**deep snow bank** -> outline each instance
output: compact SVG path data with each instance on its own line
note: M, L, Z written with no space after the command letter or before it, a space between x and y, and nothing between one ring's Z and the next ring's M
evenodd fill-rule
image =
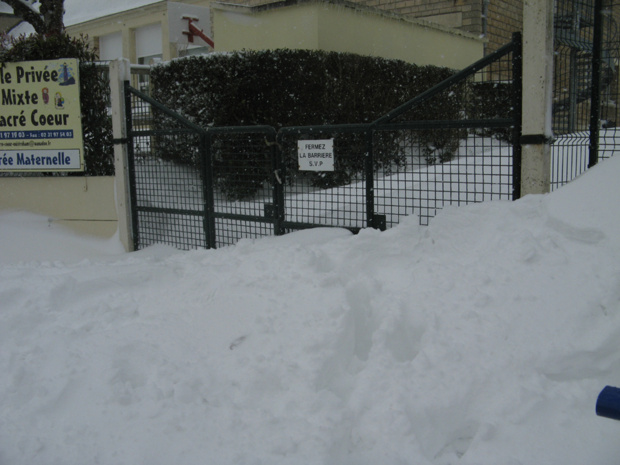
M0 243L0 257L12 256L0 265L0 464L287 464L615 464L620 453L620 423L594 416L595 397L605 384L620 385L620 207L618 203L620 158L605 161L568 186L548 196L532 196L513 203L495 202L445 210L425 228L414 219L383 233L367 229L356 236L337 230L306 231L279 238L245 241L222 250L182 252L159 246L119 257L113 247L81 261L58 259L62 249L69 253L76 239L55 243L55 260L19 260L16 255L32 241L46 242L31 223L10 244ZM25 224L19 218L0 215L0 232Z

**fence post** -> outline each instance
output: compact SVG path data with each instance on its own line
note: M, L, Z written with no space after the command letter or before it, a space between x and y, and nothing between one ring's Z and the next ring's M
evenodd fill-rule
M274 137L273 144L271 148L271 154L273 162L274 177L273 184L274 207L275 209L274 235L281 235L285 234L284 224L285 214L284 182L285 174L285 165L283 157L283 153L279 141L279 133L274 133L273 136Z
M602 48L603 32L603 0L595 0L593 44L592 67L591 109L590 122L590 133L588 169L597 164L598 159L600 128L601 87Z
M552 109L553 61L553 18L554 0L524 0L523 7L523 86L522 131L521 142L522 146L521 195L546 193L550 191L550 162L552 135L551 113Z
M112 116L112 121L114 144L115 176L115 192L119 238L126 251L134 251L134 246L132 226L128 170L127 147L127 134L125 116L124 81L130 80L130 65L128 59L121 59L110 62L110 81Z
M374 132L372 129L368 129L364 134L366 141L366 151L364 163L365 165L365 183L366 205L366 227L376 228L374 210L374 136Z
M203 190L204 206L203 227L205 235L206 244L206 248L216 248L216 237L214 197L213 167L212 162L212 151L211 153L212 142L211 135L207 132L203 132L200 136L200 154L202 174Z
M512 36L513 51L512 54L512 81L513 91L512 100L514 119L514 126L512 135L513 157L513 168L512 179L513 183L512 187L513 191L512 200L516 200L521 198L522 160L522 147L520 138L522 134L522 115L523 93L523 44L522 33L516 31Z

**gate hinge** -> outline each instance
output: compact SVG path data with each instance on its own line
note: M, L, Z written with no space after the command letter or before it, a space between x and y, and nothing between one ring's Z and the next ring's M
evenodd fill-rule
M116 138L111 140L114 145L125 144L126 144L130 142L130 139L128 138Z
M526 135L522 135L519 142L523 145L551 145L555 140L554 138L543 134L530 134Z

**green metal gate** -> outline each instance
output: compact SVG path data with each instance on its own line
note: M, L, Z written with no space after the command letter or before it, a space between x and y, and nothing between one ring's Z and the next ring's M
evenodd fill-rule
M398 224L404 216L417 215L421 224L426 224L443 206L497 199L513 200L519 197L521 112L521 36L516 33L511 43L373 122L361 124L274 128L267 126L202 128L126 83L125 91L131 199L135 250L159 242L185 249L218 247L235 243L241 239L283 234L291 231L314 227L339 227L356 231L368 227L384 229ZM328 141L333 148L333 166L328 170L309 170L300 163L298 148L299 142ZM427 109L439 102L455 104L455 120L424 120Z

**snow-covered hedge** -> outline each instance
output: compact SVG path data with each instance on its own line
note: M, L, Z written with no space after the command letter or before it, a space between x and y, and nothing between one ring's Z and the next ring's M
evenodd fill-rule
M285 126L370 122L451 75L454 71L433 66L419 66L401 61L334 52L280 49L282 50L249 51L227 54L214 54L177 60L155 67L151 75L152 90L154 97L191 118L200 125L230 126L264 124L280 127ZM431 119L453 119L458 111L458 100L454 94L439 104L425 108L415 116Z
M213 54L176 60L156 67L151 71L151 90L153 97L203 127L215 126L268 125L275 127L371 122L453 74L453 70L431 66L419 66L401 61L334 52L283 49L262 51L246 51L227 54ZM462 106L467 90L465 86L459 86L441 94L434 100L406 115L406 120L454 120L463 117ZM436 161L447 161L458 145L459 131L444 130L440 131L420 131L417 136L422 145L442 149L443 158ZM314 182L322 187L345 183L363 168L362 160L358 163L340 164L333 175L317 177ZM375 160L382 167L402 161L402 149L394 133L391 138L384 136L382 142L383 152ZM192 163L191 150L180 141L162 140L159 148L172 160L184 163ZM253 191L239 190L232 171L215 169L220 174L220 184L231 198L252 195ZM251 185L260 186L267 170L248 168L244 173L254 172L256 178ZM248 158L246 162L251 165L255 162Z
M512 97L513 85L509 82L474 82L470 84L470 92L468 98L468 117L472 119L488 119L509 118L513 116L514 112ZM475 132L481 135L490 136L502 140L510 142L513 138L511 129L507 128L480 128Z

